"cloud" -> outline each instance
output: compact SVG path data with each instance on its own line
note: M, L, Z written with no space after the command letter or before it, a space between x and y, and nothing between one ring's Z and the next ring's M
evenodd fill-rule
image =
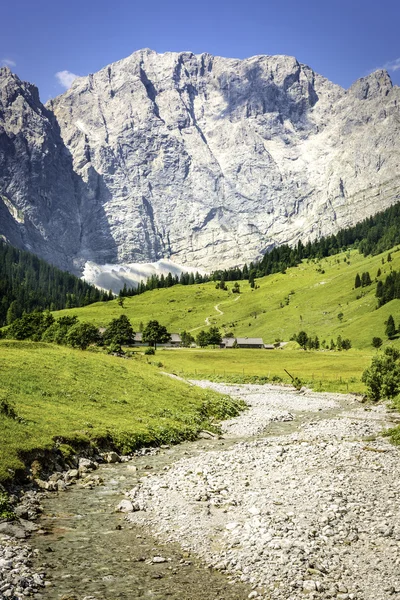
M55 76L61 86L62 85L66 90L70 87L72 83L72 82L79 76L69 71L65 70L64 71L60 71L55 74Z
M395 72L399 70L400 70L400 57L392 61L386 63L383 67L386 70Z
M10 67L14 67L16 66L16 62L8 58L2 58L4 59L0 59L0 62L2 66Z

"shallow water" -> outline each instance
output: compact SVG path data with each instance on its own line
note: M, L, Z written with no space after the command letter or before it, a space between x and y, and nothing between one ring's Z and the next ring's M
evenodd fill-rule
M230 583L227 576L209 568L194 557L185 552L176 544L161 545L148 530L125 522L123 514L115 512L115 508L124 496L125 491L133 488L141 477L151 475L185 456L192 456L207 450L225 450L238 441L249 441L254 438L240 439L225 439L200 440L161 450L158 454L140 456L127 463L101 466L97 473L104 479L104 485L88 490L74 485L65 492L50 495L44 502L44 514L39 523L42 533L38 532L31 539L32 546L40 551L35 566L39 571L42 564L51 584L36 597L51 600L93 597L99 600L132 600L138 598L189 600L237 600L247 598L252 588L240 583ZM302 423L331 415L337 410L298 414L295 421L283 423L279 422L270 424L267 432L256 438L290 433L298 428ZM165 563L153 564L152 558L159 555L167 559ZM136 473L129 469L133 464L137 467Z
M139 457L128 463L102 466L97 472L104 480L104 485L90 490L73 486L66 492L51 496L43 502L45 511L40 523L43 533L37 533L31 538L32 545L40 551L36 566L45 564L46 578L53 584L43 591L40 597L51 599L92 596L99 600L132 600L137 598L195 600L201 598L239 600L247 597L251 590L247 585L230 584L225 576L207 567L194 557L188 555L176 544L161 545L148 531L127 523L123 514L115 512L115 508L122 498L125 491L135 486L139 476L161 469L183 455L190 446L190 455L205 448L205 442L182 445L162 451L158 455ZM154 556L161 556L167 559L166 563L155 564L151 562ZM137 473L130 472L127 466L134 464L138 469Z

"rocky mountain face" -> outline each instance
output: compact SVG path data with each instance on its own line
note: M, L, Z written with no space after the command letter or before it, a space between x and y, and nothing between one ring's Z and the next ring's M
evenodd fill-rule
M26 247L57 264L81 272L87 262L115 264L156 261L164 257L181 264L207 269L250 262L272 246L329 234L381 210L400 199L400 88L393 86L386 71L378 71L356 82L347 92L289 56L260 56L239 60L187 53L158 54L144 49L89 76L75 80L70 90L43 106L33 85L23 83L6 68L0 69L0 233L16 245Z

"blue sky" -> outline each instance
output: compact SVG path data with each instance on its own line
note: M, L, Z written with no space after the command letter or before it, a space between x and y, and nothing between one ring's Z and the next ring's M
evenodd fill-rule
M196 53L207 52L217 55L242 58L258 54L285 54L292 55L318 72L344 87L377 68L387 67L394 83L400 86L400 2L393 0L312 0L308 1L290 0L246 0L203 0L196 2L177 0L128 1L124 0L71 0L60 2L45 0L4 0L1 13L0 63L9 65L20 77L38 85L43 102L61 93L71 77L67 73L82 75L95 72L104 66L122 58L141 48L148 47L160 52L189 50ZM57 78L56 73L65 73Z

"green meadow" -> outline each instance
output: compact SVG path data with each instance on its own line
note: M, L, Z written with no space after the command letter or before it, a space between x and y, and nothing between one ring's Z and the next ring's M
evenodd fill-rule
M250 382L291 383L291 379L287 372L300 379L303 384L309 386L316 391L326 391L364 393L366 389L360 380L361 373L369 365L373 352L352 350L346 352L312 351L286 348L282 350L224 349L157 349L156 359L166 371L185 377L237 383Z
M240 281L240 294L232 294L233 282L227 282L228 291L223 291L215 288L215 283L187 286L178 285L171 288L150 291L138 296L125 299L124 309L115 301L94 304L80 309L70 309L54 313L56 317L65 314L76 314L81 319L104 327L112 319L123 313L129 317L135 330L139 331L139 324L156 318L172 332L190 331L194 334L209 324L218 326L224 334L230 332L236 336L263 337L264 343L272 343L278 340L288 341L294 333L304 330L311 336L318 335L321 342L336 339L338 335L351 340L354 349L371 350L372 336L380 337L385 341L385 322L391 313L398 325L400 318L400 300L394 300L378 309L375 295L378 269L382 269L379 279L383 281L391 270L400 270L400 252L393 250L391 263L386 262L387 253L373 257L364 258L356 249L321 260L304 262L298 267L288 269L285 274L275 274L257 280L257 289L251 289L247 281ZM361 274L367 270L370 274L373 284L367 287L354 289L354 281L357 273Z
M0 340L0 483L13 478L42 451L57 446L67 455L83 445L92 443L114 447L121 452L127 452L144 445L179 442L184 439L193 439L201 429L215 427L215 420L238 413L239 404L219 394L193 387L162 374L158 368L141 360L127 360L88 351L82 351L41 343Z

